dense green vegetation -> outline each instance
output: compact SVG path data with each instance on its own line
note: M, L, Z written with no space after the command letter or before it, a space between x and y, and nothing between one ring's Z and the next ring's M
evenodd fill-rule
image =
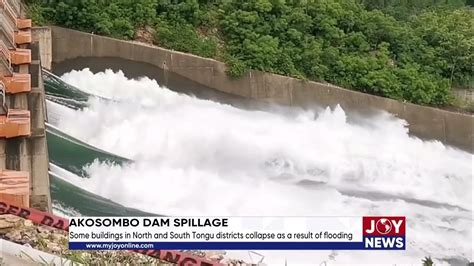
M84 31L126 39L135 39L138 32L149 31L155 44L173 49L219 59L228 63L230 76L241 76L250 68L313 80L325 81L356 90L415 103L439 106L449 104L452 99L451 86L466 86L472 83L474 59L474 11L461 0L258 0L251 1L237 0L140 0L65 0L61 1L29 1L30 15L36 23L43 24L51 23Z
M461 8L466 5L473 5L469 1L463 0L359 0L367 9L372 10L377 9L383 11L383 12L393 16L398 19L402 19L406 20L411 16L421 13L427 9L438 8L451 8L449 9Z

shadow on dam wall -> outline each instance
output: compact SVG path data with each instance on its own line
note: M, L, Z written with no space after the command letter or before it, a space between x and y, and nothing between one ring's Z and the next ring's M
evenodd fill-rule
M158 84L177 92L195 96L196 98L210 100L248 110L259 110L276 111L280 113L289 113L301 110L301 106L286 106L249 98L217 90L206 86L181 75L164 69L152 64L115 57L78 57L58 62L52 62L52 71L59 76L72 70L81 70L85 68L89 68L94 73L102 72L109 68L115 72L122 71L126 77L136 79L142 77L146 77L156 80ZM346 112L348 122L364 124L374 115L378 114L382 111L374 108L366 108L362 110L350 109L350 112ZM470 128L472 123L472 116L467 125L463 124L463 119L459 120L460 116L455 114L438 110L448 116L443 118L444 123L448 122L452 118L451 123L463 125L456 129L464 127ZM312 103L312 106L307 106L302 109L311 109L315 110L320 109L325 106ZM414 135L420 138L429 140L433 138L422 134L414 134L410 129L410 135ZM472 152L472 145L454 145L460 148ZM438 127L437 121L434 118L430 127ZM424 116L422 111L417 118L423 120ZM426 124L422 129L429 132L429 128ZM445 128L444 134L451 133ZM439 139L444 143L447 139ZM415 118L417 113L413 112ZM430 109L438 112L436 109Z
M151 64L113 57L77 57L79 58L70 59L57 63L52 63L52 70L54 74L60 76L73 70L81 70L88 67L94 73L102 72L110 68L113 72L122 71L127 78L134 79L145 77L156 80L158 84L176 92L194 96L199 99L208 100L224 104L228 104L241 109L267 111L283 113L287 114L303 110L295 106L286 106L245 97L220 91L210 88L183 76L163 69ZM354 110L346 113L349 122L364 123L364 118L369 118L380 113L380 110L371 109L360 112ZM315 104L310 108L304 109L320 110L324 107Z
M177 92L195 96L200 99L210 100L248 110L264 110L282 113L291 113L303 109L311 109L316 110L326 106L335 106L331 104L317 104L313 100L311 104L291 105L282 105L225 92L209 87L176 73L165 70L153 64L116 57L76 57L52 63L52 69L55 74L61 75L72 70L81 70L88 67L94 74L109 69L116 71L121 70L127 78L134 78L147 77L156 80L159 84ZM378 97L356 93L366 98L390 102L390 106L396 106L400 109L398 113L403 115L395 115L410 122L410 135L429 140L436 139L469 152L473 150L472 136L473 120L472 116L453 113L431 108L402 103ZM379 109L369 104L363 104L357 100L350 100L342 95L334 98L342 99L341 105L346 111L348 121L355 123L365 123L374 115L379 113L384 109ZM364 108L351 108L351 105L358 106ZM345 105L343 101L349 101L350 105ZM322 95L321 100L328 96ZM205 71L202 75L209 75Z
M42 53L46 67L53 62L53 71L58 74L72 69L88 67L95 71L107 68L122 69L128 77L144 75L157 79L161 84L174 90L193 94L197 97L235 105L253 108L263 106L255 101L268 103L274 109L273 103L305 109L339 105L352 116L357 113L373 113L373 110L383 110L408 122L410 134L423 139L436 140L470 152L474 151L474 115L458 113L430 107L417 105L346 89L330 84L304 80L258 71L251 71L239 78L230 78L226 72L226 65L222 62L189 54L143 44L110 38L63 28L52 26L51 27L38 29L36 35L43 48ZM130 61L118 61L117 57L122 59Z
M210 100L221 103L228 104L241 108L253 110L260 110L270 108L271 104L219 91L205 86L180 75L160 68L151 64L113 57L77 57L79 58L70 59L57 63L52 63L52 72L59 76L65 73L75 70L81 70L88 67L94 73L102 72L109 68L115 72L121 70L127 78L134 79L145 77L156 80L160 86L163 86L177 92L195 96L200 99Z
M142 62L138 62L120 58L108 57L77 57L79 58L70 59L57 63L52 63L52 70L56 75L60 76L73 70L81 70L88 67L94 73L102 72L110 68L113 72L122 71L127 78L134 79L145 77L156 80L158 84L176 92L194 96L199 99L208 100L224 104L228 104L246 110L252 110L276 112L283 114L290 114L302 110L301 108L281 105L248 98L241 96L223 92L210 88L178 74L167 71L154 65ZM367 123L367 118L380 113L382 111L372 109L359 112L354 110L346 113L347 121L362 124ZM310 108L305 109L320 110L324 107L315 104Z

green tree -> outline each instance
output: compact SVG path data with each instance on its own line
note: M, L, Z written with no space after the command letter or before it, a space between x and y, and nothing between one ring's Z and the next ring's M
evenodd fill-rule
M436 106L449 104L452 98L451 86L466 86L473 83L474 47L474 10L464 6L466 1L462 0L259 0L252 1L234 0L217 1L213 0L60 0L52 1L28 0L29 13L36 23L50 23L85 31L125 39L133 39L138 31L153 29L155 44L168 48L223 60L228 64L227 73L234 77L243 75L250 69L262 70L296 77L329 82L352 89L401 100Z

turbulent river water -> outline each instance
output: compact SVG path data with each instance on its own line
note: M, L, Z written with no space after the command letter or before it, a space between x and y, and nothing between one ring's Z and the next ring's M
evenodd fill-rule
M423 257L431 256L441 263L463 263L472 257L473 248L472 183L472 154L432 141L425 141L409 136L405 122L386 113L365 117L349 114L339 107L309 110L269 107L265 109L249 110L172 91L147 78L129 79L121 72L108 71L95 73L86 69L63 74L61 79L47 78L48 102L48 142L50 153L53 198L56 211L70 215L135 215L147 213L170 215L296 215L334 216L399 215L407 216L407 250L366 252L346 251L261 251L268 265L283 265L286 258L290 265L319 265L322 261L373 263L420 263ZM244 253L235 251L230 253L240 257Z

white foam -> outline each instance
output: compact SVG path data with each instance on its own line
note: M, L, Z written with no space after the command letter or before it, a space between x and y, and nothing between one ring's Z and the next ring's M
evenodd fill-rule
M106 72L95 74L86 69L81 71L73 71L63 76L65 81L88 92L109 98L123 100L119 102L90 101L90 107L82 111L63 112L61 106L49 105L59 117L54 123L69 134L97 147L136 160L135 164L124 167L94 164L87 167L92 178L77 180L83 188L127 206L167 215L406 215L408 220L407 252L337 252L336 262L379 262L420 263L422 257L430 255L438 258L471 257L472 205L472 155L443 145L438 142L428 142L409 137L403 121L384 113L358 124L348 123L345 112L339 107L318 112L304 111L281 114L258 111L248 111L175 93L149 79L129 80L121 73ZM285 256L292 265L299 262L295 252L262 252L273 255L264 260L283 263ZM296 252L307 256L300 257L300 263L310 258L326 260L331 252ZM293 184L305 180L324 183L316 188L309 188ZM348 191L368 194L366 198L343 195ZM376 200L370 195L375 192L384 196ZM447 208L446 203L466 209ZM428 202L421 205L412 202L419 200Z

